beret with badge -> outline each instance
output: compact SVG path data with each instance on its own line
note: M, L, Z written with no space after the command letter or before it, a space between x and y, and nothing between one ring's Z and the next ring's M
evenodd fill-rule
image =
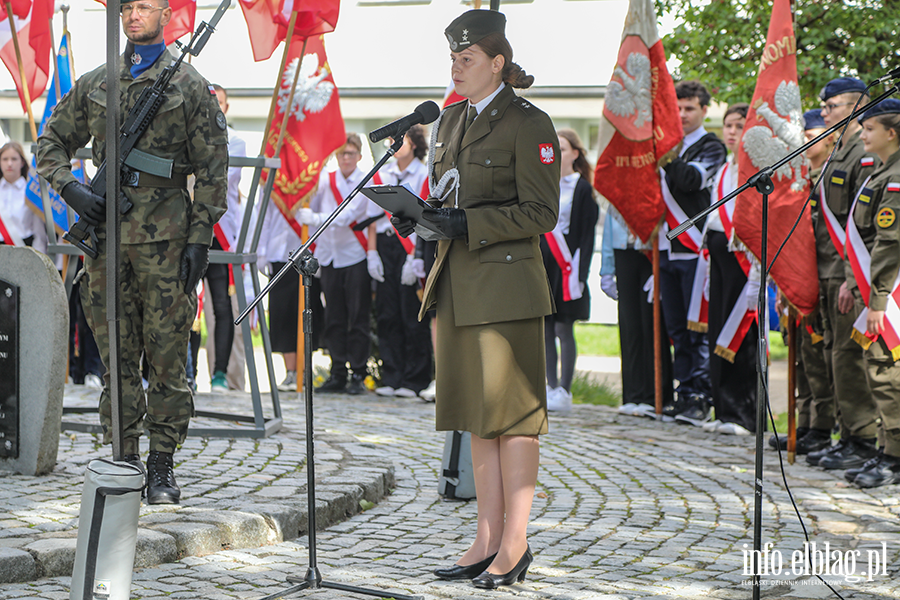
M465 12L451 22L444 32L448 40L452 52L459 52L476 44L485 37L493 33L499 33L505 35L506 16L498 11L477 9Z

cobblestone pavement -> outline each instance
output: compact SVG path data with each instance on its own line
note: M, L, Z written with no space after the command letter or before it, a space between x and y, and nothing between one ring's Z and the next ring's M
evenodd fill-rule
M606 407L576 406L569 415L552 417L550 434L542 438L542 458L529 538L536 558L525 582L499 591L477 590L467 583L435 581L430 570L452 562L465 550L474 533L475 502L443 502L435 491L444 435L433 431L433 404L368 397L321 396L316 399L316 432L326 440L356 438L377 469L392 464L395 489L376 506L318 533L317 563L325 579L390 592L434 598L491 598L517 596L536 599L629 598L750 598L749 577L743 574L745 551L752 547L754 439L716 436L691 427L623 416ZM887 565L859 581L839 575L827 577L844 598L900 598L900 490L897 486L865 491L845 485L840 473L823 472L800 463L784 466L811 541L856 558L855 575L868 570L866 549L887 548ZM228 550L135 570L132 598L256 599L287 589L286 576L304 577L309 562L306 537L245 550ZM266 440L253 441L189 439L181 453L194 461L206 451L228 457L217 479L196 480L191 468L179 467L189 507L215 494L240 495L272 479L297 494L302 474L294 468L301 457L279 455L278 448L301 441L305 429L302 403L294 399L283 401L286 430ZM787 574L764 577L763 597L819 598L837 597L813 578L790 575L792 552L803 548L804 534L781 482L776 453L767 450L763 514L763 541L773 543L769 557L780 555ZM18 478L17 489L26 488L37 509L28 528L47 530L69 527L82 481L74 476L66 490L46 489L39 478ZM0 586L0 600L26 598L49 599L68 598L68 576ZM93 435L77 434L60 454L97 452ZM362 597L332 590L298 592L290 597L342 598ZM3 498L11 498L11 486L0 481Z

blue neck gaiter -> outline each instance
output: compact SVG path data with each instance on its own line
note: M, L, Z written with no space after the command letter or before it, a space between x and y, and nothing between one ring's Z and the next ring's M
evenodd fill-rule
M166 48L165 43L161 43L150 45L133 45L133 54L125 59L130 60L131 64L130 69L131 74L135 78L152 66Z

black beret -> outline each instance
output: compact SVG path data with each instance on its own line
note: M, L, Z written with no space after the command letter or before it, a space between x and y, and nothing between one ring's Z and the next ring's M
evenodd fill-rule
M827 128L820 108L816 108L805 112L803 116L805 123L805 130L820 128Z
M848 77L842 77L830 81L821 91L819 96L822 101L826 101L834 96L846 93L855 92L863 93L866 89L866 84L859 79Z
M498 11L486 10L469 10L458 17L444 30L449 43L451 51L458 52L470 47L491 33L505 34L506 16Z

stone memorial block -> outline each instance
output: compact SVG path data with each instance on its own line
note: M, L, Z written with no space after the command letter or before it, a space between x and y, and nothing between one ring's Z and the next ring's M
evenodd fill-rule
M68 302L61 277L48 257L30 248L0 245L0 320L0 434L6 437L0 438L0 469L30 475L42 474L51 471L56 462L60 432L68 340Z

